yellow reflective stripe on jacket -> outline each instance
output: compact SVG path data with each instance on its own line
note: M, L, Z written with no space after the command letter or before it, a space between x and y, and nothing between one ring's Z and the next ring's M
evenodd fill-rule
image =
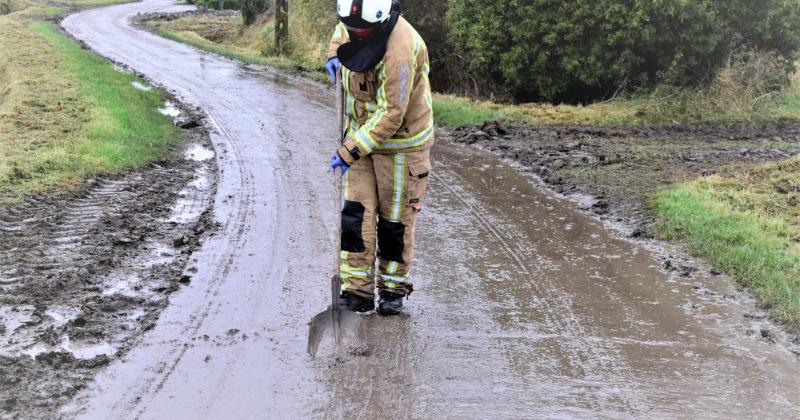
M372 153L375 149L379 147L379 142L374 139L370 134L379 124L387 111L388 105L386 98L385 83L379 83L380 86L377 93L377 109L369 118L358 130L355 134L355 138L365 150L367 154ZM379 80L386 80L386 69L383 60L376 66L376 70L381 69L378 73Z
M432 124L429 128L413 137L405 139L391 139L380 145L379 150L397 150L421 146L432 138L434 133L434 128Z

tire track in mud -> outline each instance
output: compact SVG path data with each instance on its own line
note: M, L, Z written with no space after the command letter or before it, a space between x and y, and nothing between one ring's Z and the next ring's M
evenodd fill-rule
M241 193L234 197L228 197L233 203L227 223L220 235L230 239L226 242L230 250L239 246L247 229L250 215L248 211L249 204L252 199L252 173L247 172L247 167L240 163L241 159L240 152L233 140L231 133L226 129L221 116L208 109L203 109L215 134L215 141L226 146L224 158L228 161L224 168L236 167L238 171L236 178L240 183ZM210 278L215 279L207 286L205 304L201 309L195 312L191 322L185 326L181 332L185 342L190 341L190 337L195 337L212 309L214 301L211 297L217 293L221 281L227 277L235 259L235 252L224 252L226 256L222 264L218 266ZM161 356L164 368L160 371L160 375L151 378L155 386L143 386L140 394L136 395L137 399L146 393L154 394L159 392L182 359L188 349L188 345L174 347L177 351L174 355ZM141 406L138 415L142 415L147 406Z
M537 276L536 273L549 264L530 247L531 240L527 238L513 224L501 223L493 217L495 209L488 207L477 199L480 195L473 192L467 192L461 187L471 184L446 166L437 169L431 177L467 209L479 228L490 235L519 270L529 279L536 279L532 287L538 293L530 296L534 307L537 307L537 314L543 316L545 326L553 335L549 338L559 337L573 364L581 370L573 374L589 382L594 381L601 385L610 382L617 383L622 392L613 394L620 400L612 401L601 401L601 406L605 403L613 406L623 401L628 407L629 414L636 414L642 406L637 390L629 385L632 374L610 341L596 339L597 333L588 329L574 314L571 295L565 292L547 276ZM598 397L611 398L612 395L599 394ZM538 261L538 265L531 265L531 261Z
M168 295L191 280L190 258L202 235L213 228L205 214L215 187L212 161L205 146L203 129L192 131L183 157L148 165L145 169L89 180L78 192L54 197L30 196L18 204L0 208L0 375L5 378L0 385L0 406L5 414L49 418L55 408L81 389L99 368L128 350L138 335L151 327L166 304Z
M69 268L83 268L96 264L88 251L103 239L93 239L89 237L92 231L114 219L121 218L127 202L131 202L141 194L155 193L155 188L144 191L133 191L129 186L142 181L139 173L130 179L101 181L86 196L73 200L56 214L52 214L53 203L45 203L35 198L29 198L15 210L10 211L5 215L0 215L0 223L6 226L12 226L11 231L16 232L14 241L20 245L5 249L0 260L0 272L3 276L2 282L6 285L36 280L41 276L79 274L84 276L88 273L75 273ZM156 167L152 173L156 176L174 176L171 172ZM116 239L128 243L128 238L121 237ZM6 240L9 232L3 231ZM5 292L13 291L7 288Z

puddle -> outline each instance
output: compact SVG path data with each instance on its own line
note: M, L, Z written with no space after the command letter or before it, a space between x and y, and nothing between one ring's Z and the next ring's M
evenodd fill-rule
M92 342L80 340L76 341L72 341L66 336L63 341L57 346L52 346L40 343L32 346L22 353L32 358L46 353L63 351L71 353L75 358L82 359L92 359L100 355L112 356L117 350L107 342Z
M68 307L53 307L55 308L50 308L45 311L44 315L51 318L54 326L58 327L62 326L71 321L77 318L81 311L76 308Z
M146 85L138 81L134 81L130 83L135 88L142 91L148 91L146 92L152 91L153 87L148 85Z
M174 102L170 101L165 101L164 107L157 109L162 114L174 118L178 117L181 113L180 109L177 106Z
M154 245L149 257L145 260L142 266L146 268L151 268L157 265L171 263L169 262L173 261L176 255L176 250L172 247L162 243L158 243Z
M188 148L185 154L186 158L191 160L200 162L210 160L215 156L214 151L200 144L194 144Z
M102 292L103 296L115 295L116 294L129 297L136 297L141 294L135 289L140 280L137 275L128 275L130 276L109 279L106 283L106 288Z
M141 297L146 293L143 279L137 274L128 274L121 276L109 276L104 278L102 295L105 296L117 295L134 298ZM162 243L154 243L150 245L151 249L148 254L143 255L137 264L137 268L145 270L151 269L156 266L170 263L175 259L178 252L172 247Z
M10 336L20 327L34 320L33 312L35 311L35 307L31 305L22 305L13 309L6 306L0 307L0 324L1 322L4 330L0 330L6 336Z
M189 183L186 188L179 192L179 197L167 222L184 224L193 222L199 219L199 218L208 206L208 191L211 187L210 169L206 166L197 169L197 173L196 178Z
M126 318L130 321L137 321L145 315L147 313L142 309L134 309L128 313Z
M116 349L108 343L104 342L93 343L82 341L71 342L68 338L62 343L61 348L73 354L76 358L83 359L90 359L102 355L111 356L115 353Z

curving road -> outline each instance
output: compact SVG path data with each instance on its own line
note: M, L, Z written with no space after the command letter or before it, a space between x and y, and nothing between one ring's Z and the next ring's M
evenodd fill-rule
M561 417L800 417L800 364L787 349L744 333L761 325L743 316L752 303L728 298L737 293L728 279L718 278L674 279L659 269L659 259L644 247L616 239L597 222L576 212L573 205L542 192L533 181L487 153L441 143L434 149L436 173L420 229L415 291L406 317L361 317L337 348L327 340L313 360L306 354L307 322L327 305L330 252L335 223L330 175L324 171L334 141L332 96L319 85L217 57L130 27L129 18L136 13L180 9L169 0L150 0L74 14L63 21L63 28L101 54L135 69L209 115L220 170L214 214L222 229L195 255L199 271L190 285L174 295L154 328L138 340L135 348L103 372L86 392L61 411L65 417L104 418L483 418Z

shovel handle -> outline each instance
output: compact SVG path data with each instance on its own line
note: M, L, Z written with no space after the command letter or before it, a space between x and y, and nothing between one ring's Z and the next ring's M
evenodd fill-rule
M343 205L344 196L343 187L343 175L339 175L334 170L335 195L336 227L334 256L332 270L333 274L332 279L332 304L334 308L339 308L338 299L341 289L341 279L339 272L341 245L341 213ZM337 124L336 123L337 137L337 148L344 144L345 132L344 134L345 125L344 114L345 100L346 100L342 82L342 71L341 67L337 72L335 92L336 100Z

